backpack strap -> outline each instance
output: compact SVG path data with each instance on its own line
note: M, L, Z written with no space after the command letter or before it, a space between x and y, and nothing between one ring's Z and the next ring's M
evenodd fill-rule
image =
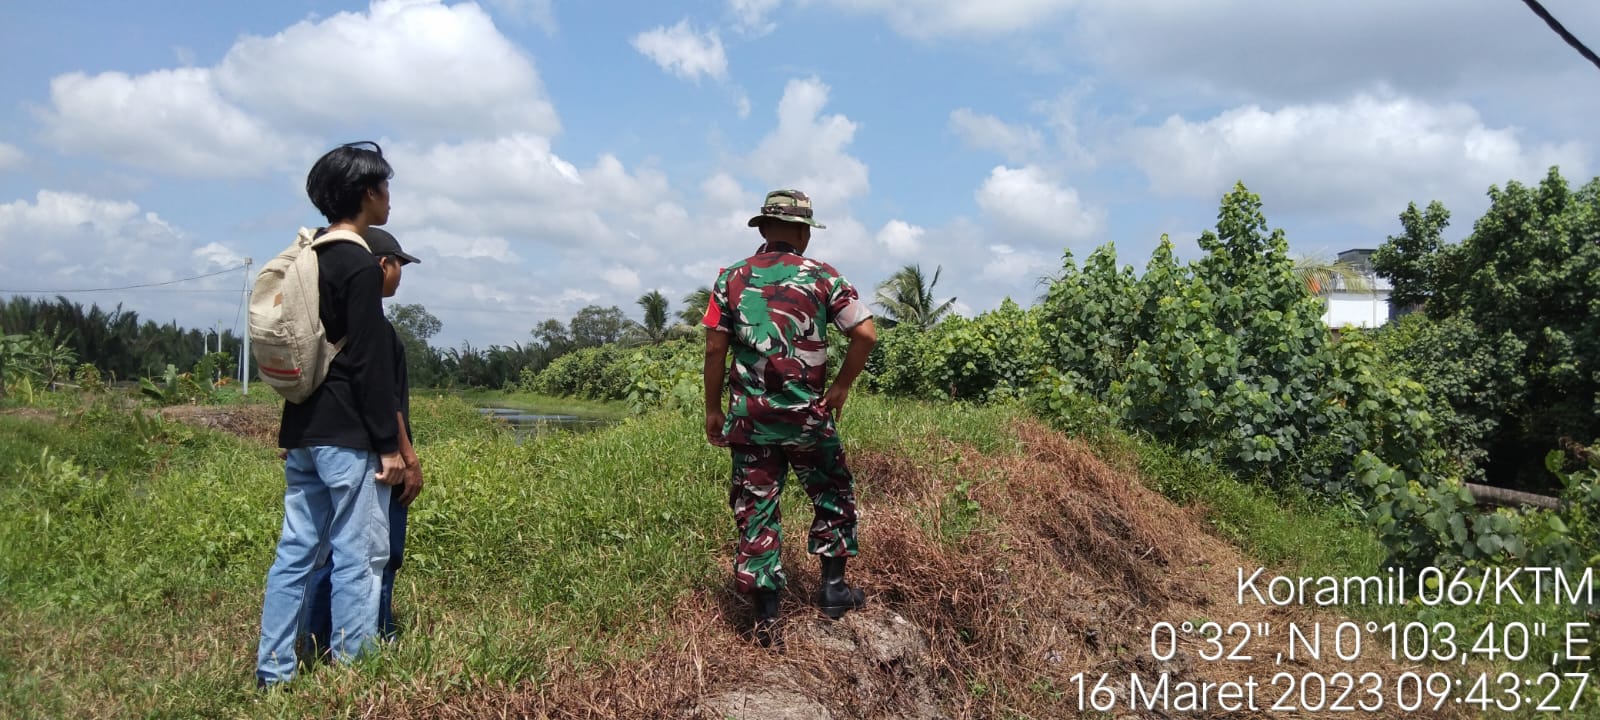
M351 242L357 244L364 250L371 251L365 240L358 234L348 230L332 230L317 238L308 247L313 248L337 242Z
M352 242L370 253L370 249L365 240L358 234L348 230L334 230L326 233L314 240L306 249L314 251L318 247L340 242ZM345 337L341 337L339 341L331 344L336 353L342 350L348 338L348 332Z

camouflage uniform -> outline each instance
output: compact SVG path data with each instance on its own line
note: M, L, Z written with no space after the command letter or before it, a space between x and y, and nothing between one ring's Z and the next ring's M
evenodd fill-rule
M775 243L719 273L703 323L710 330L728 333L732 352L731 397L723 431L731 449L733 470L729 501L740 533L733 571L739 593L782 589L787 583L778 553L782 538L779 498L790 465L813 502L814 518L809 535L808 552L826 557L847 557L857 555L855 498L852 477L831 415L820 406L826 379L828 323L845 333L872 316L854 289L831 265L801 256L787 245Z

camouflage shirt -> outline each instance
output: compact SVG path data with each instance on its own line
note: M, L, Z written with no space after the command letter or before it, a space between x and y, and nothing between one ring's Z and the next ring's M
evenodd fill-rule
M832 431L831 417L818 406L825 389L828 323L845 333L872 316L855 289L831 266L787 250L758 253L723 270L716 279L703 324L711 330L729 333L732 353L731 396L723 435L734 445L809 445Z

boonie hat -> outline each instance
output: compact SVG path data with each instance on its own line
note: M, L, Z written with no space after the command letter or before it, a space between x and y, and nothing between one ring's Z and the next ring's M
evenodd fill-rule
M802 191L790 189L773 190L767 194L759 215L752 217L747 224L751 227L757 227L764 221L769 219L801 223L823 230L826 226L814 220L811 201Z

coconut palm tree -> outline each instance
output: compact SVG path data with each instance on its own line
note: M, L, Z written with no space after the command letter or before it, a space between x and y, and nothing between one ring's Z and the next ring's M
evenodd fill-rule
M903 267L877 286L876 301L889 322L884 323L889 326L904 324L925 330L932 327L950 311L956 298L952 297L937 305L932 293L942 271L942 267L937 267L931 282L927 281L919 265L911 264Z
M637 303L644 311L644 322L639 326L644 338L650 343L659 343L668 338L667 325L669 310L669 300L658 290L653 290L637 299Z
M686 306L676 314L681 325L686 325L692 327L699 325L710 303L711 289L707 286L703 286L685 295L682 300Z
M1294 271L1305 285L1308 291L1317 296L1325 296L1337 289L1359 292L1370 290L1370 282L1362 270L1349 262L1328 260L1324 257L1316 255L1304 255L1294 260Z

